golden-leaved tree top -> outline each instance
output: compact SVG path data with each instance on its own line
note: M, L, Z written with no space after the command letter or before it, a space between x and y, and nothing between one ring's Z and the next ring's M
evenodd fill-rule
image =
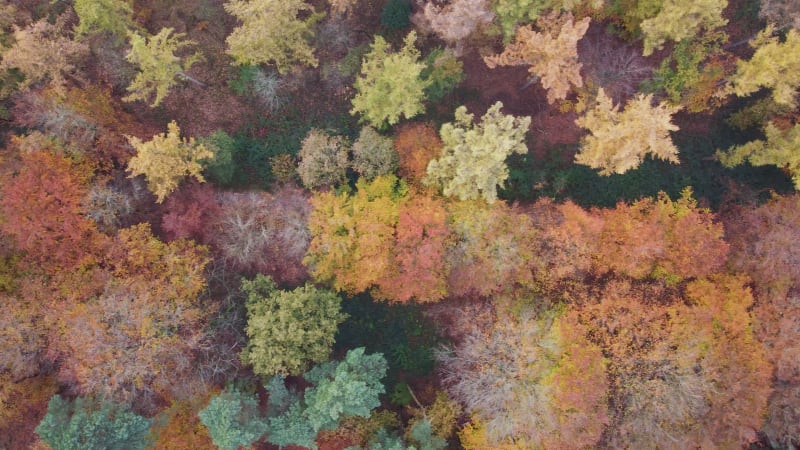
M270 63L274 64L280 73L285 73L293 63L299 63L314 67L318 65L313 49L307 41L313 35L312 26L321 18L320 14L315 14L313 8L302 0L231 0L224 4L225 10L242 21L242 25L234 29L227 39L228 51L237 64L250 64L254 65ZM306 20L298 19L299 13L311 13Z
M539 18L537 25L542 31L537 33L530 25L517 28L515 41L507 46L502 54L484 57L484 62L491 68L503 66L528 65L530 73L541 78L542 85L547 91L548 102L552 104L557 100L566 98L571 86L581 87L583 83L580 73L581 65L578 61L577 43L584 35L588 29L590 21L588 17L575 22L571 13L559 15L555 12Z
M645 96L641 94L627 103L623 111L619 111L619 105L614 105L612 100L600 87L595 106L575 121L578 125L589 130L591 134L583 138L581 148L575 159L576 163L599 169L601 175L621 174L640 165L646 154L675 163L680 163L677 156L678 150L669 136L669 131L677 131L678 127L671 123L671 116L681 108L669 106L663 102L656 106L652 106L652 94Z
M695 37L702 29L709 31L726 25L728 21L721 16L728 3L728 0L665 0L661 6L659 13L654 17L645 20L640 24L644 38L644 56L650 55L654 50L661 49L667 40L671 40L677 42L683 39Z
M751 44L756 50L752 58L738 63L737 71L730 80L729 92L741 96L747 96L756 92L762 88L772 89L772 98L776 103L794 108L797 104L796 100L797 92L800 87L800 32L793 29L789 30L783 43L778 38L773 36L774 29L770 26L762 32Z
M144 175L147 181L148 187L156 196L158 203L162 203L166 196L176 189L183 178L188 175L195 177L200 183L205 181L201 173L203 169L201 161L213 159L214 153L203 145L195 143L194 138L180 139L180 129L176 122L172 121L168 125L168 132L155 135L152 140L145 142L136 137L128 137L130 144L137 150L137 154L128 162L128 170L133 178L138 175Z

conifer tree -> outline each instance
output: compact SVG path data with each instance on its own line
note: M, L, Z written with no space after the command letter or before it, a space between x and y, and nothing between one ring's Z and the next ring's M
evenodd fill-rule
M726 167L733 167L748 161L752 166L774 165L784 170L792 177L796 190L800 190L800 124L796 124L790 128L785 130L778 129L771 121L765 128L766 141L757 140L733 147L726 152L716 152L720 160Z
M176 122L172 121L168 125L168 131L154 136L151 141L145 142L136 137L128 137L130 144L136 149L137 153L128 163L128 170L133 178L138 175L144 175L147 181L148 187L157 198L158 203L163 202L167 195L177 188L181 180L188 175L192 176L201 182L205 181L202 175L203 166L200 162L214 157L213 153L201 144L196 144L194 138L184 139L180 138L180 130Z
M257 399L254 394L248 394L234 388L229 388L211 399L207 407L198 413L202 423L207 428L215 446L225 450L236 450L241 446L248 447L266 433L268 429L267 422L264 418L260 417Z
M497 186L502 187L509 174L505 161L506 157L513 153L525 154L528 150L524 141L531 119L527 117L517 117L500 113L502 102L496 102L486 113L479 124L474 124L474 115L468 113L465 105L455 109L455 123L447 123L442 126L440 133L444 146L441 157L429 162L425 184L441 187L444 195L457 197L462 200L482 198L490 204L497 199Z
M777 104L784 105L794 108L797 104L797 92L800 87L800 31L793 29L789 30L783 43L773 35L773 27L768 27L757 36L750 44L756 49L754 54L748 61L739 61L737 65L737 71L730 79L729 92L741 96L748 96L763 88L772 89L772 97Z
M672 107L663 102L656 106L652 106L652 94L646 96L640 95L628 102L623 111L619 111L619 105L614 106L612 100L600 87L595 106L587 111L585 115L575 120L578 125L589 130L591 134L583 138L580 151L575 158L575 162L600 170L601 175L621 174L639 166L647 154L675 163L679 162L677 155L678 150L672 142L669 135L669 131L677 131L678 127L671 123L671 116L681 108Z
M729 0L664 0L657 15L642 22L640 26L644 37L644 56L650 55L654 50L661 49L667 40L678 41L696 36L702 30L710 31L728 24L726 19L722 18L722 12L727 6Z
M79 19L79 23L75 28L75 32L78 37L82 37L88 34L96 32L106 31L116 36L125 36L128 29L133 27L133 22L132 18L133 10L130 0L75 0L74 7L76 13Z
M176 76L201 84L185 73L192 65L203 58L198 52L185 57L178 56L174 53L194 43L190 41L182 41L186 34L180 33L172 35L173 28L163 28L154 36L146 37L134 32L129 33L131 48L126 56L127 60L138 67L138 73L127 89L131 93L122 99L129 102L138 100L147 101L152 98L151 107L158 106L173 86L177 83Z

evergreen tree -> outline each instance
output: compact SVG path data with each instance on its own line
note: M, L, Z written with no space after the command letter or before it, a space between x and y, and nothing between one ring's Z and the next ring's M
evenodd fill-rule
M201 421L206 427L215 445L224 450L235 450L242 446L249 446L267 432L267 421L259 416L257 400L255 394L246 394L234 388L229 388L211 399L208 406L198 413Z

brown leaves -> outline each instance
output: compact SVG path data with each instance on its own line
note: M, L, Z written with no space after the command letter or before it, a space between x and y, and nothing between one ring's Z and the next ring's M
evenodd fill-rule
M499 66L528 65L531 74L541 78L542 85L547 91L548 102L552 104L557 100L566 98L571 86L580 87L584 85L580 73L581 65L578 61L577 43L588 30L590 18L586 17L575 23L571 13L559 15L556 11L540 17L537 24L541 32L534 31L531 25L524 26L517 28L515 41L507 46L502 54L484 57L484 62L491 68Z

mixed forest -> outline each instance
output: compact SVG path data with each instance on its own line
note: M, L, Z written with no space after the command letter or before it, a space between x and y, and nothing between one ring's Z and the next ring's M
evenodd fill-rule
M800 153L800 1L781 0L0 0L0 449L76 450L199 449L375 450L672 449L800 449Z

